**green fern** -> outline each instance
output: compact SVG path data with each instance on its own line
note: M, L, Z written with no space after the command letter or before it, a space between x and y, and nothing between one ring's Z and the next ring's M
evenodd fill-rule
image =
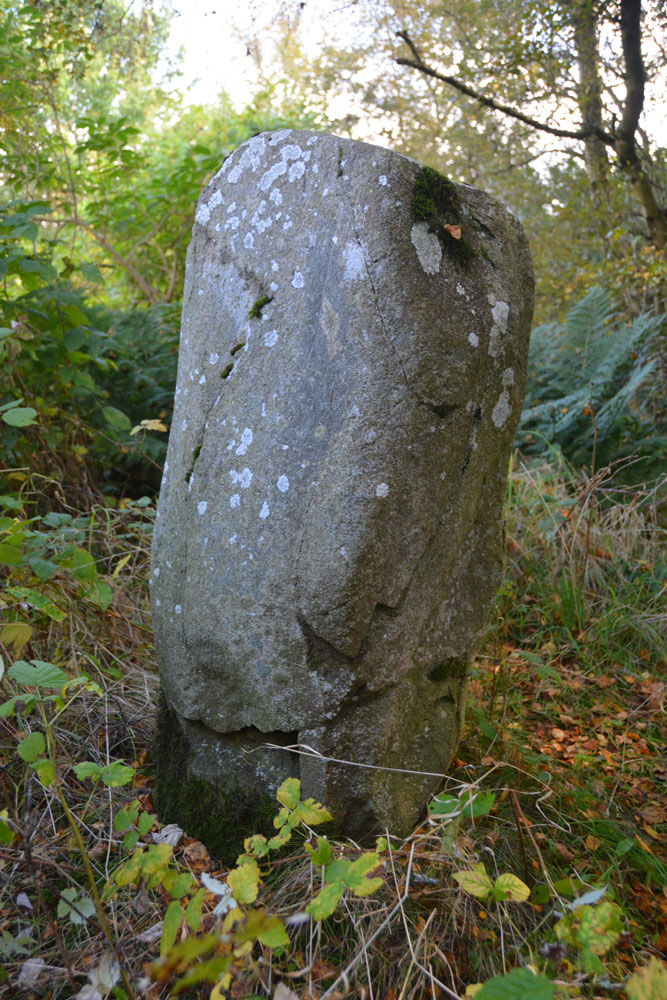
M642 314L631 323L625 323L616 315L610 294L603 289L594 288L570 310L562 324L545 324L533 330L529 355L529 373L525 403L517 435L517 443L524 451L538 453L555 444L574 465L591 465L596 434L598 460L606 463L633 453L650 455L653 460L665 457L665 413L659 411L658 379L648 379L656 370L657 339L665 326L665 315Z

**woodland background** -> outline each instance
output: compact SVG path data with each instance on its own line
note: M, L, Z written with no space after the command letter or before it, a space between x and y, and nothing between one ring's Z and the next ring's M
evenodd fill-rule
M179 973L193 996L272 996L280 979L299 995L462 996L530 996L664 997L665 898L664 709L664 534L667 181L665 8L655 0L463 0L456 3L356 0L343 8L347 30L315 49L303 34L304 3L276 3L267 27L245 39L257 89L247 107L237 108L223 92L211 106L188 105L164 56L173 10L155 0L0 0L0 679L0 866L0 989L39 996L164 996ZM486 644L474 668L468 729L454 774L410 846L378 846L364 864L383 871L384 911L342 880L343 904L311 910L311 930L275 928L313 897L313 872L328 865L304 851L273 865L251 853L258 881L235 894L237 919L220 939L211 888L200 877L222 869L187 835L156 856L161 830L152 811L151 724L156 678L146 595L147 552L173 400L185 255L198 193L226 155L256 132L283 127L315 128L381 143L495 195L519 217L529 236L538 285L528 387L508 488L508 570ZM482 862L490 872L519 872L522 899L470 878ZM353 847L340 844L340 858L361 860Z

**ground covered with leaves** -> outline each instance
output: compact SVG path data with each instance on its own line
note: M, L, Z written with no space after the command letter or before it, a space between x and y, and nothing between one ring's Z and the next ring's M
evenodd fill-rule
M89 508L19 470L5 476L0 525L2 694L0 720L0 996L32 998L162 998L174 991L189 998L359 998L406 1000L424 997L533 998L618 997L630 1000L662 1000L667 994L667 817L665 797L665 533L656 491L619 488L607 472L584 478L562 463L525 464L516 459L508 495L507 571L486 642L472 669L467 729L450 773L436 790L423 822L405 842L386 834L364 846L326 839L327 806L302 797L298 781L286 781L279 791L274 838L249 837L234 869L226 871L188 831L158 823L153 807L152 740L157 688L146 584L153 505L143 500Z

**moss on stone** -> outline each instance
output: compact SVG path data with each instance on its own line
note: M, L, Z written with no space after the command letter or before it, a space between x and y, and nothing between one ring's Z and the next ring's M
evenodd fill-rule
M164 823L176 823L189 835L201 839L213 857L226 865L232 865L243 849L243 839L253 833L275 834L272 821L279 807L275 799L265 793L253 794L232 779L216 785L190 773L189 767L191 755L186 735L176 715L161 697L159 708L155 750L156 770L156 788L154 800L159 820Z
M248 313L248 318L253 319L261 317L262 310L266 305L272 301L272 297L267 295L261 295L253 304Z
M476 251L466 241L462 232L459 239L451 233L447 227L459 227L463 229L459 201L455 185L451 180L432 168L424 166L419 171L416 178L411 201L411 211L414 222L427 222L431 231L436 234L444 252L457 263L465 265L476 256Z

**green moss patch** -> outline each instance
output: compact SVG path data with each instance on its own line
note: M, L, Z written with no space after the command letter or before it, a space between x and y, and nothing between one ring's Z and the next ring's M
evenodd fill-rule
M253 793L231 778L223 782L211 783L190 773L189 765L191 753L186 734L178 718L161 698L155 747L156 777L155 805L160 821L164 823L176 823L189 835L201 840L213 856L225 865L232 865L242 849L245 836L256 833L272 836L275 832L272 821L277 809L276 799L265 793Z
M432 168L423 166L418 172L411 201L411 211L414 222L426 222L431 232L436 234L446 254L457 263L466 266L476 255L476 250L466 241L463 231L463 222L456 187L452 181Z
M272 301L272 297L267 295L263 295L254 302L248 313L248 318L252 319L261 317L262 310L266 305Z

